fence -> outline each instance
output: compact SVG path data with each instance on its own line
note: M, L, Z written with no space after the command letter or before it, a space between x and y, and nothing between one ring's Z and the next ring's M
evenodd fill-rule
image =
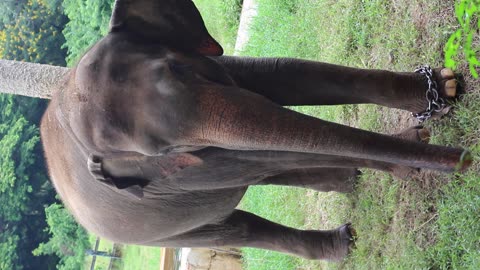
M108 270L110 270L113 268L113 264L114 260L121 259L115 254L116 252L116 244L113 244L112 251L113 249L113 253L111 255L109 252L101 251L98 250L100 242L100 238L97 237L95 244L95 246L93 250L88 250L87 249L86 254L92 256L92 262L90 268L90 270L94 270L97 258L98 257L105 257L110 258L109 264L108 266Z

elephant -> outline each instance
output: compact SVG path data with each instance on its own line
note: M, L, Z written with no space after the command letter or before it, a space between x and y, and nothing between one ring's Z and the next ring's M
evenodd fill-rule
M261 248L288 253L310 259L339 261L346 257L353 243L354 228L348 223L331 230L301 230L284 226L235 208L250 185L282 185L309 188L321 191L351 192L360 168L372 168L398 175L421 168L447 172L464 170L473 162L468 150L428 144L428 131L420 127L414 127L393 136L379 134L325 121L301 114L284 107L294 105L319 105L371 103L418 113L429 105L425 97L429 82L437 84L440 97L447 99L456 96L456 83L453 72L448 69L434 69L430 77L422 73L359 69L299 59L281 58L256 58L223 56L223 49L207 31L199 12L191 0L116 0L112 16L109 33L86 52L56 91L41 121L41 136L50 177L63 202L79 223L89 231L118 243L170 247L210 247L221 246Z

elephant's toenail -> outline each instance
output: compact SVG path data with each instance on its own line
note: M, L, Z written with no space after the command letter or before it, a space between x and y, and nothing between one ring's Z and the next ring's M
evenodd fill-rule
M449 97L455 97L456 93L456 80L452 79L453 80L448 80L445 84L445 94Z
M430 134L429 130L425 129L422 129L418 131L418 135L420 139L420 141L428 143L430 139Z
M352 238L352 240L356 239L357 237L357 231L353 228L351 224L349 224L348 227L350 234Z
M441 70L441 74L442 78L447 79L449 79L454 77L454 72L449 68L445 68Z

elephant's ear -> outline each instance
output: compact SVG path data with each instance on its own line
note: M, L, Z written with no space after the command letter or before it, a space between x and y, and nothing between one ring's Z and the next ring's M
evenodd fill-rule
M144 196L143 188L148 184L148 181L146 180L130 177L112 177L108 175L103 171L102 164L102 158L97 156L91 155L88 159L87 166L89 171L93 178L101 183L106 185L118 192L130 197L137 199L142 199Z
M223 50L219 43L209 34L201 17L199 12L191 0L116 0L110 24L110 32L128 32L154 42L163 42L167 45L182 50L198 53L209 56L217 56L223 54Z

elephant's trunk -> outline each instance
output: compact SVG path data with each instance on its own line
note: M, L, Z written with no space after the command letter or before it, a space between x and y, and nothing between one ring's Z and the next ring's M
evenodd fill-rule
M54 91L62 85L67 74L70 70L69 68L47 65L22 62L6 60L0 60L0 92L17 95L20 95L39 98L50 99Z

